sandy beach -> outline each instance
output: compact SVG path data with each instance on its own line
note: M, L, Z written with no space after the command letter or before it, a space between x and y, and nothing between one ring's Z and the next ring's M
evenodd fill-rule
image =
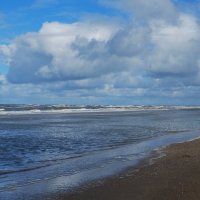
M104 181L97 184L92 184L84 189L83 188L73 193L66 195L62 195L55 198L62 200L134 200L179 200L177 199L186 200L200 200L200 195L200 139L194 141L185 143L172 145L166 148L162 151L166 156L146 162L141 164L137 169L127 170L127 172L120 175L116 177L110 178Z

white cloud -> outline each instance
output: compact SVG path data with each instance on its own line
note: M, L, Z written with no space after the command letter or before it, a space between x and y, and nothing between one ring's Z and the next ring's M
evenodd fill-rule
M5 76L0 74L0 84L2 84L6 82L6 80Z
M8 75L8 79L12 82L36 82L44 80L76 79L91 76L96 76L97 71L101 71L98 67L98 63L96 60L92 61L82 58L78 56L78 51L73 47L73 43L81 41L85 41L87 44L96 43L104 45L116 30L118 28L114 25L97 23L98 24L87 22L82 22L70 24L64 24L56 22L44 23L42 27L38 33L28 33L15 39L11 45L0 45L0 51L7 59L10 69Z
M12 86L17 90L21 83L24 91L30 90L36 84L40 91L33 89L36 93L48 94L49 93L60 95L64 97L75 96L85 97L88 96L126 96L139 97L144 96L148 97L157 96L166 97L167 95L173 97L183 97L183 94L191 96L195 94L188 90L199 87L200 79L200 57L200 49L199 45L200 39L200 25L197 19L193 16L179 12L175 7L172 2L168 0L133 1L119 1L103 0L103 3L129 12L133 12L137 17L131 18L127 24L115 21L109 21L86 18L82 21L70 24L55 22L48 22L44 23L38 32L31 32L20 36L7 45L0 45L0 54L4 57L9 68L7 78L10 83L4 81L4 89L7 87L10 92ZM141 22L141 18L146 21Z
M151 20L146 26L124 26L122 30L118 26L118 24L82 22L70 24L63 24L56 22L48 23L44 23L42 27L38 33L28 33L17 38L9 45L0 45L0 51L5 57L10 68L8 74L8 81L15 83L27 83L70 80L78 80L104 76L111 73L115 73L128 72L131 76L135 73L135 76L148 73L160 74L164 75L175 74L180 75L186 73L196 74L199 69L198 66L200 49L199 47L200 35L199 37L200 27L196 19L188 15L181 14L176 24L163 20Z
M154 55L150 54L149 62L151 70L158 73L165 73L184 74L188 75L191 73L195 74L198 69L197 66L200 50L199 46L200 38L200 27L195 18L187 15L181 15L177 23L178 24L169 24L162 21L158 21L152 24L151 23L152 33L152 42L155 46L153 54Z
M99 0L99 2L105 5L117 8L117 9L124 10L125 12L129 11L128 12L137 17L141 20L148 20L151 18L159 19L163 18L167 20L174 20L178 15L179 14L174 5L170 0L123 0L114 0L116 1L110 0Z

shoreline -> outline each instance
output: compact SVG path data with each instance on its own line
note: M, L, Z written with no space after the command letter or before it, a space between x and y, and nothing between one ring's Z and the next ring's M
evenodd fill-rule
M87 184L70 193L56 195L54 199L61 200L99 200L139 200L173 200L178 199L193 200L200 199L200 191L198 191L200 186L200 139L197 139L181 143L172 144L164 148L159 152L154 151L148 159L143 160L136 167L129 168L120 174ZM160 155L165 154L164 157Z
M138 199L145 200L145 197L140 198L136 198L136 195L139 190L142 194L146 183L149 181L148 172L151 167L160 163L163 167L162 161L170 156L171 148L182 146L186 146L186 150L189 143L190 144L194 144L198 143L198 145L194 145L198 153L199 151L199 166L200 164L200 140L198 132L193 132L189 134L187 133L177 134L172 137L168 135L143 143L136 147L137 148L145 145L149 151L147 155L140 159L134 165L130 165L117 172L115 172L113 168L102 168L100 169L111 175L102 176L96 179L85 181L76 186L72 183L75 177L79 179L84 179L82 175L78 174L69 178L64 176L58 177L54 179L45 180L36 184L24 185L21 187L11 189L2 194L3 199L8 199L25 200L23 199L54 200L100 200L105 199L112 200L127 200L132 199L136 200ZM126 149L129 154L133 147L129 146L131 147ZM180 158L181 150L180 149L176 156ZM70 188L66 187L68 182L72 187ZM142 177L143 183L137 178ZM145 188L145 195L148 187ZM87 179L87 176L92 174L87 174L85 178ZM158 200L163 200L160 196ZM146 170L146 173L144 174L143 170ZM107 172L108 169L113 171ZM153 192L157 191L156 187ZM169 200L173 200L170 196ZM97 176L101 175L98 172ZM159 183L158 186L159 186L163 183ZM185 157L188 157L187 153ZM150 185L154 185L151 182ZM115 194L119 194L116 197ZM148 194L148 200L150 199ZM191 153L194 154L194 151ZM159 169L160 167L156 167ZM155 200L155 198L151 199ZM200 182L199 185L200 188Z

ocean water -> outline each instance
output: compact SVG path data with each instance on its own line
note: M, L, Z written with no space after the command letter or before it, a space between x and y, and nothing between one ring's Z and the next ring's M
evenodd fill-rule
M117 107L111 106L77 106L55 105L0 105L0 199L7 200L34 199L38 199L38 196L51 194L71 190L78 186L87 182L99 179L115 174L128 167L137 164L140 160L145 158L155 149L160 148L169 144L191 140L200 136L200 107L138 106Z

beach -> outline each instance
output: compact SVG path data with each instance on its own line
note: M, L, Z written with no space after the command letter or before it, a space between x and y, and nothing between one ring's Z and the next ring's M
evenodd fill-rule
M0 200L200 200L200 43L200 0L91 0L87 1L79 0L8 0L1 1L0 9L0 26L1 30L0 39Z
M179 200L177 199L186 200L195 200L200 199L200 139L179 144L173 144L163 150L164 156L156 159L151 159L146 162L141 163L137 168L129 169L126 172L96 184L91 184L83 190L83 188L73 193L59 197L60 200L134 200Z
M172 195L176 200L178 195L185 194L188 190L199 186L195 181L198 174L199 160L198 161L199 143L196 139L200 137L200 109L173 107L161 107L139 108L128 108L125 112L113 109L111 113L109 107L107 111L95 110L83 111L78 108L74 111L68 110L51 111L54 107L49 110L49 106L10 106L6 105L0 113L0 138L1 142L0 149L1 154L0 171L0 199L7 200L27 200L40 199L45 200L98 199L128 199L160 199L165 198L174 199L166 195ZM192 195L197 193L191 190Z

